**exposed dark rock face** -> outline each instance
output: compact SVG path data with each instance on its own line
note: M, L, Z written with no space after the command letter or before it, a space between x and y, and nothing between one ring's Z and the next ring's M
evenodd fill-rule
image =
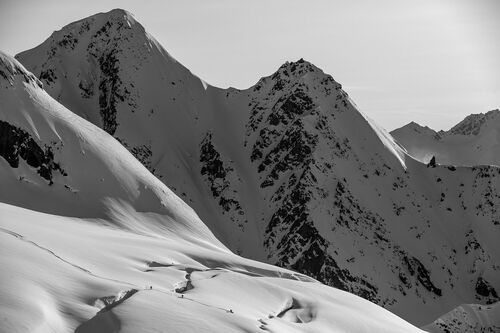
M51 147L46 146L43 150L30 135L29 133L0 119L0 154L9 164L13 168L18 168L20 159L24 160L30 166L36 169L40 176L48 181L50 185L54 182L52 180L54 171L59 171L62 175L66 175L59 164L54 161L54 155Z
M316 136L305 131L302 122L298 119L292 126L285 131L277 145L276 145L267 153L258 167L258 172L265 172L270 165L270 170L261 185L263 188L273 185L275 181L279 179L280 175L287 171L291 171L300 166L305 166L311 162L311 155L317 140ZM259 151L255 147L254 152Z
M163 177L162 175L157 173L153 163L153 154L151 144L146 144L142 145L134 146L129 145L125 140L119 137L115 136L115 139L121 143L134 157L138 160L153 174L160 179Z
M375 302L381 301L377 294L378 289L365 278L351 274L348 269L341 268L332 255L337 249L319 233L310 208L330 195L328 188L318 184L318 176L322 177L332 172L333 166L327 162L321 162L317 155L330 154L344 159L349 153L349 143L347 139L340 139L331 131L329 122L336 117L334 113L325 114L319 111L310 94L310 87L301 78L309 73L314 73L319 70L303 60L294 63L288 63L282 66L276 74L259 82L254 89L263 95L270 86L268 93L251 105L250 119L247 125L247 143L253 142L250 156L262 180L260 187L264 190L272 190L271 199L276 208L266 226L264 244L268 250L271 262L283 267L290 268L313 277L327 284L355 293ZM340 86L328 76L322 75L321 87L328 96L337 90L340 102L345 98L346 94L340 91ZM337 221L346 220L345 215L349 211L343 211ZM343 112L343 102L336 112Z
M230 169L224 167L220 154L217 151L212 143L212 134L208 132L201 144L200 155L200 162L202 163L201 174L207 176L213 196L219 197L224 190L228 185L227 183L217 184L216 179L225 180L226 177Z
M442 296L442 291L433 284L430 277L430 272L426 268L417 258L413 257L409 257L404 253L402 254L403 262L411 276L416 276L417 280L429 291L433 293L437 296Z
M56 79L56 77L53 70L51 69L46 69L48 70L43 70L40 74L39 78L41 81L46 82L49 84L51 84L55 83Z
M212 133L208 132L201 143L200 148L200 153L201 173L204 177L205 181L208 185L214 198L218 200L218 204L222 209L224 214L229 214L231 221L237 224L242 230L248 221L244 218L245 213L239 201L236 193L232 190L237 182L241 181L234 171L234 168L230 165L230 161L225 161L221 155L217 150L213 142Z
M483 277L479 277L477 280L475 289L477 294L486 297L490 298L487 303L492 303L499 300L498 295L496 291Z
M100 112L103 124L103 129L107 132L112 135L114 134L118 125L117 123L116 116L117 111L116 108L116 98L120 96L116 94L116 86L120 83L117 74L117 65L116 67L117 60L111 53L99 58L100 67L102 72L102 76L99 85L100 92L99 97Z
M115 134L118 125L117 118L117 106L119 102L124 102L130 95L129 91L125 86L120 76L119 48L117 46L120 41L120 34L123 29L131 29L121 21L117 21L114 25L109 21L94 34L86 50L96 59L100 69L99 92L99 101L100 113L102 121L102 128L111 135ZM88 91L83 90L85 94Z
M130 151L151 173L155 174L155 168L153 167L151 159L152 157L151 145L140 145L142 146L137 146L130 149Z
M279 99L277 103L281 103L281 106L274 112L269 115L267 120L270 125L276 126L279 124L287 125L297 117L302 115L313 110L314 106L312 99L301 90L298 87L297 90L293 92L288 96L285 96Z
M427 165L427 167L432 167L432 168L436 167L436 160L435 156L433 156Z
M80 81L78 87L80 88L82 97L87 99L92 97L94 94L94 85L93 81L86 82L84 81Z
M272 257L277 258L277 265L293 269L304 274L311 276L324 283L356 294L374 302L378 302L377 288L365 279L352 275L349 270L340 268L335 260L329 253L330 244L325 238L321 236L311 219L308 204L314 196L309 186L314 179L312 174L309 170L305 170L297 182L292 192L281 201L280 207L273 215L267 227L265 244L269 249Z

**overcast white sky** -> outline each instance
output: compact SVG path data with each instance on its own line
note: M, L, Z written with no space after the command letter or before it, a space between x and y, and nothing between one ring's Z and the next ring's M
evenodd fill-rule
M285 60L296 60L302 57L321 68L340 82L362 111L390 131L412 120L436 129L447 129L470 113L484 112L500 107L500 0L364 0L360 1L346 0L305 1L301 0L270 0L266 1L210 0L112 1L104 0L66 1L54 0L0 0L0 49L12 55L40 44L54 31L71 22L96 13L117 8L126 9L176 58L198 76L215 86L245 88L252 85L262 76L272 74Z

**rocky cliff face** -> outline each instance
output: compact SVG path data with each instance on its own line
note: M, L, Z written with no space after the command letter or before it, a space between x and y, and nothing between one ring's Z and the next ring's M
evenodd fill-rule
M56 172L66 177L67 175L60 165L55 159L54 152L60 149L60 142L55 141L43 143L25 130L5 120L0 120L0 155L8 164L11 168L19 168L20 163L24 163L35 170L38 175L47 181L49 185L53 185L53 173ZM0 89L9 89L19 81L27 85L35 86L40 88L44 86L33 74L28 72L17 63L14 62L6 56L0 53Z
M235 251L243 255L302 272L330 285L355 293L384 306L416 324L424 324L464 302L496 302L500 288L497 239L500 235L498 206L500 202L499 168L493 167L455 168L437 164L433 169L409 157L385 131L379 129L359 112L339 83L305 60L283 64L277 71L246 90L220 89L205 84L169 56L125 11L113 11L69 25L38 47L17 57L43 81L52 95L69 108L110 132L157 176L193 207L218 238ZM71 33L79 35L72 38L63 37Z
M59 163L54 161L54 154L51 146L46 146L43 150L31 135L22 129L8 123L0 120L0 156L3 157L12 168L18 168L21 160L25 161L29 166L35 168L40 176L45 179L52 185L53 171L59 171L62 175L66 176Z

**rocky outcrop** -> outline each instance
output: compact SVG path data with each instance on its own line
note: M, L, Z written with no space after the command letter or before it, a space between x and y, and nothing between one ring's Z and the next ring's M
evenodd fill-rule
M66 175L60 164L54 161L54 154L50 146L45 146L43 150L38 143L32 138L30 134L22 129L8 123L0 120L0 156L3 157L12 168L18 168L20 160L24 160L28 165L36 169L38 174L52 185L53 173L57 171L63 175Z
M225 161L217 150L213 142L212 133L208 131L200 146L200 152L201 174L209 187L213 197L221 208L224 214L228 214L231 221L239 226L242 230L248 221L245 218L245 213L234 190L235 185L234 182L241 182L241 180L236 174L234 168L230 165L230 161Z
M96 59L100 70L100 77L98 86L99 96L99 105L102 124L102 128L111 135L115 134L118 125L117 118L117 104L126 100L130 95L129 91L122 81L119 73L120 69L119 52L117 47L121 40L122 30L129 28L123 20L118 20L112 24L111 21L106 22L99 30L92 35L91 40L87 47L88 53ZM83 93L89 95L89 87L82 87Z

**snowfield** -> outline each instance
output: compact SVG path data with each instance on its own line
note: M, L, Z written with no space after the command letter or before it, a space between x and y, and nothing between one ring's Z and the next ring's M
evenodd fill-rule
M326 286L297 273L242 258L210 244L185 240L178 232L153 237L109 225L103 220L71 218L40 213L5 204L0 204L1 222L0 232L2 255L2 269L0 295L1 301L2 332L155 332L159 331L178 332L332 332L420 332L420 330L380 307L351 294ZM189 288L178 288L187 281Z

